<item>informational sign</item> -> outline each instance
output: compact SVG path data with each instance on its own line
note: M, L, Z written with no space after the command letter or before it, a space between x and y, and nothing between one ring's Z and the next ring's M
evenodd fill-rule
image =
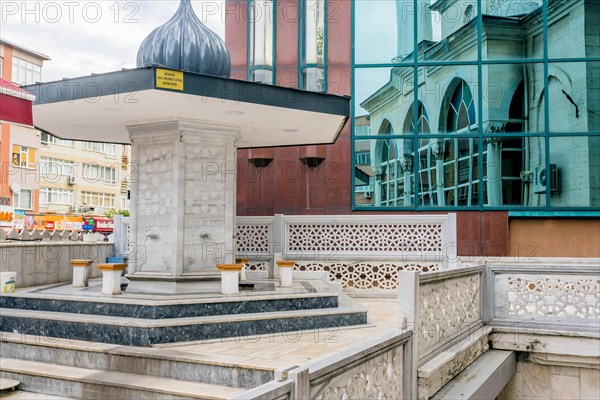
M93 222L94 224L94 232L106 233L110 233L113 232L114 228L114 224L113 220L107 218L99 217L95 217Z
M13 218L14 223L14 227L19 230L23 230L25 226L25 220L26 212L22 210L15 210L14 213L14 220Z
M0 227L7 228L12 228L14 225L14 208L10 206L2 205L0 205Z
M45 228L46 229L43 215L35 215L34 218L34 225L36 230L41 230L42 232Z
M83 220L83 224L82 228L84 232L85 231L90 232L94 230L94 218L84 218Z
M39 230L46 230L51 231L56 230L61 231L65 230L70 231L81 231L83 223L81 216L50 215L42 215L40 216L36 216L34 219L35 228Z
M31 231L35 229L34 216L32 215L26 215L24 219L24 229L28 231Z
M163 69L156 69L156 87L159 88L175 90L182 91L184 90L184 76L183 72Z

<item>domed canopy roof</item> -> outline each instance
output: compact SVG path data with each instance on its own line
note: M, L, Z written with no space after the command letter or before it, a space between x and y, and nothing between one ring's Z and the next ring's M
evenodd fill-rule
M190 0L181 0L180 5L175 15L165 24L157 28L147 36L139 48L137 58L137 67L159 66L170 69L227 77L230 75L231 65L230 55L223 40L203 24L194 13Z

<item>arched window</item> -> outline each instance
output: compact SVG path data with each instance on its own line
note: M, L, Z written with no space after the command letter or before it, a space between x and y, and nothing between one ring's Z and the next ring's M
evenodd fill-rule
M479 142L477 138L462 138L459 134L476 133L477 127L475 104L472 93L467 83L461 79L457 79L451 87L446 98L443 110L446 114L441 116L440 132L454 134L450 137L442 137L438 140L430 140L430 148L436 161L436 175L435 183L436 189L435 204L442 206L472 206L478 204L480 191L478 161L480 155Z
M500 170L502 182L502 203L505 205L522 205L524 200L523 182L520 176L520 172L524 170L524 148L526 145L524 139L516 136L515 138L506 138L502 140L501 157L501 170ZM524 132L525 105L524 84L523 80L517 88L512 98L509 110L509 120L504 131L519 133Z
M398 205L398 200L399 186L398 178L401 174L400 165L396 141L393 139L384 138L376 140L375 153L373 169L375 176L375 206L391 206ZM392 125L388 120L384 120L379 129L379 135L393 135L394 133Z
M467 83L461 80L456 87L450 101L447 117L446 132L459 133L464 133L473 130L476 120L476 115L475 106L472 94Z
M432 156L429 150L429 139L418 139L418 159L412 159L413 163L418 163L418 202L424 205L435 205L435 160ZM417 128L415 131L414 108L415 107L411 106L406 117L405 125L407 127L407 133L414 134L430 134L431 132L429 117L426 107L419 100L417 112ZM414 154L412 140L405 140L404 150L404 154ZM412 187L408 192L413 192ZM414 197L411 203L413 203Z

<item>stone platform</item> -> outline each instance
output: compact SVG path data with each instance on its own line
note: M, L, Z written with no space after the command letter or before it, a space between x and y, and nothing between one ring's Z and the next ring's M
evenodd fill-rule
M209 291L186 295L160 295L130 294L108 297L101 294L101 281L93 280L88 288L74 288L69 284L24 289L0 297L0 330L14 333L135 346L151 346L155 344L184 342L326 328L366 324L366 310L347 297L341 297L334 286L322 281L296 281L291 288L277 287L276 281L268 280L254 281L255 289L251 291L242 291L239 295L227 296Z
M20 380L22 393L8 395L8 399L69 399L82 398L104 400L108 398L135 398L156 399L175 398L232 399L248 390L274 380L277 372L340 352L398 327L397 299L356 299L369 313L369 324L342 328L331 328L320 330L211 340L188 343L174 343L142 348L47 337L0 332L0 376ZM345 295L340 295L340 303L345 303Z

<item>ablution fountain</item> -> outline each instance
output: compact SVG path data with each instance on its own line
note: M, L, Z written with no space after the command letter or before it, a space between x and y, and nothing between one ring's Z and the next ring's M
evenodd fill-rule
M131 209L131 243L133 255L129 263L129 286L121 296L103 296L97 286L74 288L69 284L53 285L41 288L26 288L0 298L2 331L138 346L362 324L366 323L366 311L339 294L335 287L324 281L295 281L292 287L281 287L273 280L256 281L257 290L224 296L220 291L220 276L215 264L233 264L235 257L236 178L236 149L245 148L334 143L349 117L350 101L348 97L310 92L228 78L232 64L225 43L198 20L189 0L182 0L175 15L146 38L138 51L137 68L29 86L25 89L36 95L33 111L36 127L62 139L132 144Z

